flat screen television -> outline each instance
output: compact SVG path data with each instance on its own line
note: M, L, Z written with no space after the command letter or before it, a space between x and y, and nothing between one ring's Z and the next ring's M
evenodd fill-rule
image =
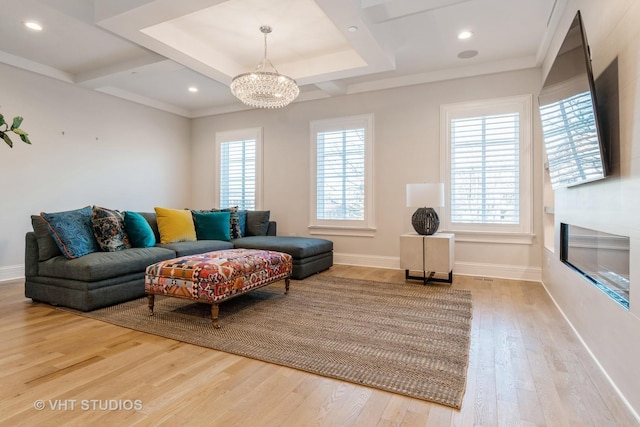
M539 96L539 104L545 150L552 189L572 186L601 179L607 176L608 166L605 143L602 139L600 130L594 80L591 64L590 52L580 11L578 10L545 80Z

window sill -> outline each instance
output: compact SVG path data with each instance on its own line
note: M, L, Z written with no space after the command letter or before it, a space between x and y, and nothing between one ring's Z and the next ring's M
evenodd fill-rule
M451 233L455 234L455 242L494 243L511 244L531 245L536 235L532 233L500 232L465 231L445 230L439 230L443 232Z
M324 235L343 236L366 237L374 237L376 229L371 227L363 227L341 226L331 226L315 225L311 225L308 227L311 235Z

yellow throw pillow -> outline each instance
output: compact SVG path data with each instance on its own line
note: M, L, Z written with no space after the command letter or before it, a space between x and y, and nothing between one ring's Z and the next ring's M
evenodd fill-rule
M196 233L192 215L190 210L184 210L155 207L157 222L162 244L186 241L197 241Z

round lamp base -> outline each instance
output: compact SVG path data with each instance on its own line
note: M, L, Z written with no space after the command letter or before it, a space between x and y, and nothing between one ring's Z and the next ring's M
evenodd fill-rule
M416 232L421 235L430 235L434 234L438 230L439 224L439 220L438 216L436 212L433 208L418 208L415 212L412 217L412 224Z

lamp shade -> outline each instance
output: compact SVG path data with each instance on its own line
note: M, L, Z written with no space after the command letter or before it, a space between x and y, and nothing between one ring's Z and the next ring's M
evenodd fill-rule
M440 207L444 206L444 183L420 183L418 184L406 184L406 197L407 207Z

